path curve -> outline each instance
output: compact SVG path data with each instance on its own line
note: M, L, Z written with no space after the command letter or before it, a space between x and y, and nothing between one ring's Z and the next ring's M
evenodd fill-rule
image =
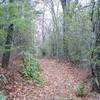
M75 94L75 92L77 85L81 83L82 81L86 79L87 75L87 71L79 68L73 67L68 63L61 63L60 61L60 64L57 60L47 59L40 59L39 61L40 67L42 71L42 75L44 79L44 83L43 87L37 89L35 96L35 100L82 100L81 98L77 98Z

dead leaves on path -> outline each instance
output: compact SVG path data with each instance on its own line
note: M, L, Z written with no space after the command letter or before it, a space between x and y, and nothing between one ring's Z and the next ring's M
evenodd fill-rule
M50 60L46 59L42 59L41 61L40 59L40 64L42 69L42 73L44 77L45 82L44 87L39 89L38 91L37 89L37 96L36 100L61 100L61 98L66 98L65 100L67 100L68 97L69 98L75 98L73 99L77 98L77 99L76 100L80 99L78 98L76 97L75 92L75 90L78 84L86 78L87 74L86 70L82 70L77 68L71 67L71 65L67 63L58 63L57 60L54 60L50 59L52 60L48 59ZM68 99L69 100L71 99Z
M17 68L16 67L13 69L8 70L8 71L1 68L0 69L0 74L1 72L7 76L8 82L5 87L7 94L7 100L89 100L91 99L78 98L75 93L77 85L84 81L87 77L89 73L85 70L74 66L72 67L70 63L59 62L55 59L41 59L39 60L41 71L42 71L42 75L44 80L44 83L42 87L36 87L32 84L30 84L17 72ZM88 87L87 91L89 91L89 84L88 86L89 82L87 81L86 86Z

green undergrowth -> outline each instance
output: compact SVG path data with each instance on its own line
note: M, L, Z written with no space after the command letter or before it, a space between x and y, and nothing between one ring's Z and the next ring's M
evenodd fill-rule
M5 94L1 91L0 92L0 100L6 100L6 98Z
M83 97L85 94L85 85L82 83L78 85L76 91L77 98L78 97Z
M36 58L35 58L29 54L30 55L25 55L24 58L23 64L21 68L21 72L29 81L33 83L37 86L41 86L43 83L43 79L41 75L39 64Z
M0 74L0 100L6 100L6 96L5 87L6 82L7 84L7 79L5 75L4 74Z

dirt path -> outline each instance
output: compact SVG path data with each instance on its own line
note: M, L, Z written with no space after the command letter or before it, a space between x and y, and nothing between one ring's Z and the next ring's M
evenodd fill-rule
M0 69L0 74L2 71L4 75L4 72L7 77L8 75L8 80L9 80L8 84L6 86L6 90L8 94L7 95L7 100L100 100L100 98L98 99L88 99L80 98L76 97L75 92L77 85L84 81L86 81L86 77L88 76L88 72L85 70L84 69L73 66L67 62L66 63L62 62L59 62L55 59L40 59L39 62L42 75L44 82L43 86L39 87L34 86L33 84L29 84L18 72L15 66L12 67L14 68L6 71L4 69ZM86 85L87 87L87 82Z
M75 95L75 90L78 84L82 82L82 81L86 79L87 75L87 71L82 69L78 68L71 67L71 65L67 63L58 63L57 60L44 59L40 59L42 60L39 60L40 66L42 70L42 75L44 79L44 83L43 87L37 89L35 96L35 100L84 100L80 98L77 98Z

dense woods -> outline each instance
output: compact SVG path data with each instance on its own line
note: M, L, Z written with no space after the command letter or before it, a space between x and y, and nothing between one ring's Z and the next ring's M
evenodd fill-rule
M100 100L100 95L99 97L100 89L100 43L100 0L0 0L0 100L59 100Z

